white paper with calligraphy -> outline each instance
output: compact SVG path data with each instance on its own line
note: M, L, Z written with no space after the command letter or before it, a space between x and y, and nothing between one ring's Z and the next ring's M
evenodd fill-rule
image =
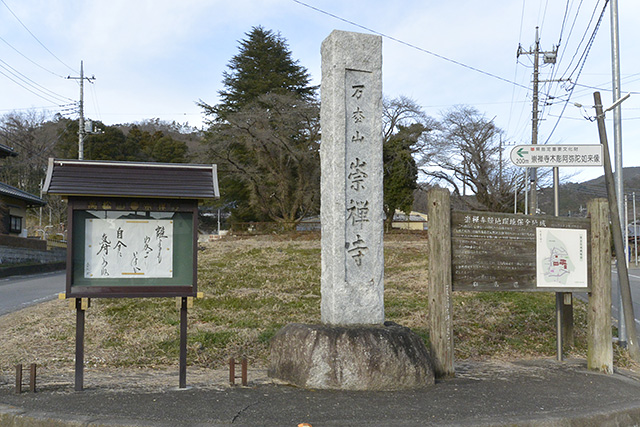
M588 287L587 242L587 230L582 230L551 228L536 228L536 275L538 287Z
M171 278L173 274L173 221L152 219L147 220L127 219L88 219L85 224L85 251L84 278Z

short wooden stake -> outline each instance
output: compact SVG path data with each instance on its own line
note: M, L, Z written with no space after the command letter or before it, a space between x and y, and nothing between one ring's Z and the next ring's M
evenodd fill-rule
M37 368L35 363L30 364L30 391L33 393L37 392L36 391L36 370Z
M248 371L247 373L248 367L248 363L246 358L242 358L241 363L241 377L242 385L246 387L248 384Z
M236 376L235 370L236 364L235 358L229 358L229 381L230 385L234 386L236 378L241 378L241 384L246 387L248 384L248 363L247 358L242 358L240 362L241 368L241 377Z
M16 372L15 394L20 394L22 391L22 373L23 369L22 364L19 364L15 366Z

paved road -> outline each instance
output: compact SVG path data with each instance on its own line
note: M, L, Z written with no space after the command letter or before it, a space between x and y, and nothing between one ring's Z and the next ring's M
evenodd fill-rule
M41 302L56 298L58 294L65 291L65 271L53 272L27 276L17 276L6 278L0 280L0 316Z
M640 317L640 269L636 268L632 263L629 269L629 278L633 304L636 321L636 328L640 327L640 321L638 320ZM616 319L618 319L618 312L620 303L619 296L619 288L617 270L614 265L612 269L612 316Z

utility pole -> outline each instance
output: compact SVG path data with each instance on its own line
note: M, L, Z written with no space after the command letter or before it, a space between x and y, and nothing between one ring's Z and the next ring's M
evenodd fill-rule
M84 92L83 88L85 79L90 83L94 81L95 77L93 76L89 78L84 76L83 67L83 61L81 61L80 72L80 77L76 77L68 76L67 79L79 80L80 84L79 116L78 145L78 159L83 161L84 157L84 141L85 131L84 108Z
M556 322L557 344L557 359L562 362L563 356L563 342L571 346L573 345L573 318L572 293L556 292ZM518 47L517 56L518 58L521 54L534 55L533 88L532 129L532 135L531 144L536 145L538 142L538 126L539 120L538 116L539 98L539 60L540 54L544 55L544 64L550 63L555 64L557 55L557 45L550 51L540 51L539 28L536 26L535 42L534 47L528 51L523 50L521 46ZM537 169L532 167L530 198L530 215L536 215L538 202L537 197ZM558 197L559 177L559 171L556 166L553 171L554 187L554 215L559 216L559 201ZM561 80L544 80L548 82Z
M535 42L534 47L527 51L523 49L521 45L518 47L517 58L522 54L529 55L533 55L533 65L534 63L533 77L532 133L531 144L538 144L539 102L539 60L541 53L543 57L544 64L551 63L555 63L557 55L557 45L550 51L540 51L539 28L536 26ZM530 214L534 216L537 212L537 169L532 167L530 179L531 184L530 197ZM543 80L547 82L552 81L561 81L559 80Z

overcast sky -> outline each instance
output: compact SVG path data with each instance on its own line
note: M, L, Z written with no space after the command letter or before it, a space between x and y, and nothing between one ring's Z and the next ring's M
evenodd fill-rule
M525 52L533 48L536 25L540 28L540 48L549 52L559 45L557 64L541 66L540 80L568 78L572 81L540 84L541 114L539 143L562 144L598 144L597 125L584 117L593 117L593 91L600 89L605 107L611 104L611 20L608 6L590 46L605 1L591 0L398 1L366 0L337 1L333 0L173 0L0 0L0 115L15 110L35 109L77 118L77 109L70 105L79 99L78 80L67 80L66 76L78 77L81 59L87 76L95 76L94 84L85 84L85 116L111 125L157 118L202 127L202 113L195 103L200 99L215 105L222 78L230 58L238 52L238 44L255 25L279 32L288 42L294 58L310 71L314 84L320 84L320 45L333 29L382 34L383 38L383 89L386 97L408 96L424 107L425 112L434 117L456 105L472 105L503 129L506 155L512 150L506 144L531 144L531 127L533 55L515 56L520 44ZM640 166L640 1L619 0L622 93L632 92L631 98L622 104L624 166ZM602 168L563 168L561 173L577 173L571 180L580 181L602 175ZM610 143L613 147L612 112L606 114Z

